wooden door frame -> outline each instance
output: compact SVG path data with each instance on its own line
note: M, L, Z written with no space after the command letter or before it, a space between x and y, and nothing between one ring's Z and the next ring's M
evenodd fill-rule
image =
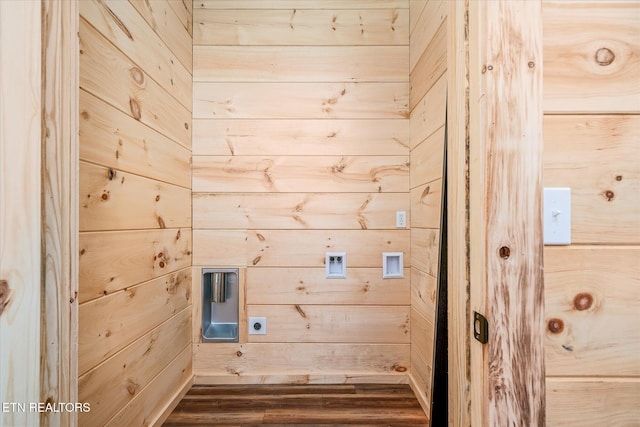
M542 211L542 8L540 0L508 0L480 2L466 0L449 2L449 82L448 97L450 122L448 143L449 245L449 426L521 425L545 425L544 329ZM474 340L472 333L472 311L485 315L489 323L489 343L484 345Z

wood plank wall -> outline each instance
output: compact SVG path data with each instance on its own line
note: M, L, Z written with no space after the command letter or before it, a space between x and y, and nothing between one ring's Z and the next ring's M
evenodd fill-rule
M334 1L238 1L210 0L194 3L194 65L193 196L194 370L196 383L329 382L404 382L410 365L410 261L409 230L395 228L395 211L409 211L409 1L346 0ZM241 268L241 327L239 344L202 344L200 318L201 267L229 266ZM405 252L404 279L382 279L382 253L386 251ZM347 279L325 279L324 258L327 251L347 252ZM247 335L246 320L248 316L266 316L268 335Z
M91 403L91 411L79 414L79 425L149 425L157 422L172 401L191 380L191 196L190 163L191 158L192 60L191 1L93 0L80 2L80 137L79 344L79 401Z
M640 310L640 273L638 267L640 255L640 95L640 6L637 2L544 2L543 6L544 20L544 140L544 187L570 187L572 191L572 246L547 246L545 252L546 356L548 425L619 426L640 424Z
M410 106L411 110L410 121L411 144L410 159L411 253L411 385L425 411L429 414L431 409L437 286L444 149L444 131L447 87L447 2L443 0L411 0L410 5Z

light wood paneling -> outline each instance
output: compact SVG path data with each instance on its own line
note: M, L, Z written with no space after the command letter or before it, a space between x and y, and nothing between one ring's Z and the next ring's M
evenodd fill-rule
M436 40L436 34L446 19L447 15L447 1L443 0L431 0L426 2L418 1L412 1L411 8L414 9L413 2L419 5L423 3L420 15L416 17L411 16L411 22L416 18L415 26L411 26L410 51L410 66L409 70L412 71L432 41Z
M414 267L434 277L437 277L438 271L439 236L439 229L411 228L411 267Z
M419 20L420 20L422 14L429 0L409 0L410 26L410 33L413 33ZM411 38L412 34L410 34L410 42L412 37Z
M544 108L546 113L574 113L578 112L611 113L640 112L640 80L637 73L640 68L640 9L636 2L558 2L544 1Z
M366 10L359 6L350 11L347 2L340 2L343 10L332 10L329 2L318 3L298 1L283 9L272 2L265 4L246 10L218 10L196 9L194 15L194 45L276 45L289 46L294 45L305 46L328 45L406 45L408 41L409 14L407 9L398 9L389 3L381 10ZM243 9L237 1L231 9Z
M155 0L151 2L143 0L130 0L130 2L148 24L159 36L165 43L165 49L171 51L180 61L185 68L191 73L192 69L192 36L184 25L183 22L174 11L167 0Z
M411 207L413 218L412 227L424 228L439 229L440 225L442 204L442 179L430 182L412 189L410 193Z
M571 187L572 244L640 244L640 143L640 115L547 115L544 120L545 144L544 185L548 187Z
M81 16L99 32L104 35L134 62L187 109L191 109L191 98L192 82L191 75L188 69L181 65L177 57L173 54L153 31L149 31L147 24L129 2L117 0L91 0L79 2Z
M193 122L193 155L250 155L258 153L262 155L331 155L407 155L409 150L409 129L406 119L349 120L345 119L335 120L233 120L208 120L198 119Z
M4 404L12 402L28 406L30 402L40 402L41 308L41 249L42 230L41 215L41 155L43 110L42 87L41 2L4 2L0 3L0 298L0 401ZM36 412L12 410L7 411L3 409L0 416L0 425L39 425L40 414Z
M119 230L130 229L191 227L191 190L130 174L117 170L80 161L80 173L83 178L80 183L80 231Z
M191 142L191 133L190 129L191 115L188 109L180 104L160 86L149 77L147 73L123 54L85 20L80 19L80 84L81 88L95 95L141 122L157 130L189 149Z
M236 82L334 82L338 81L359 82L405 82L409 58L406 46L359 46L331 47L289 46L285 48L272 46L194 46L194 81L225 82L231 81Z
M192 36L193 32L193 1L189 0L167 0L167 2L174 12L189 35Z
M91 412L80 412L79 417L79 425L102 425L111 418L112 414L118 411L130 401L166 366L191 342L191 316L190 309L186 308L165 322L153 329L108 360L80 377L79 384L79 401L89 403L91 407Z
M187 268L152 280L80 306L79 353L80 366L79 371L83 374L125 347L167 319L191 304L191 269Z
M195 82L194 87L194 97L193 118L219 118L296 119L314 118L318 119L333 118L407 118L409 92L407 83L213 83Z
M79 300L83 302L106 295L139 283L191 265L191 229L167 229L161 230L104 232L88 232L80 234L80 263L79 267L80 285Z
M411 313L411 373L414 378L416 387L414 390L419 397L419 401L424 405L425 403L429 406L423 407L426 413L430 414L431 412L433 373L434 339L435 326L431 319L435 319L433 313L428 314L429 320L412 308Z
M434 277L416 268L410 268L411 288L411 305L413 310L423 316L423 317L432 316L435 311L437 295L437 279Z
M445 73L447 65L447 24L443 22L431 40L420 58L412 69L410 76L410 106L412 111L422 98L433 86L441 77Z
M592 247L586 246L546 247L545 252L546 343L547 375L597 376L640 376L640 364L637 359L640 352L640 329L638 321L638 308L640 304L640 280L637 263L640 258L640 248L613 246Z
M395 209L409 212L409 202L405 193L232 193L195 193L193 197L193 226L199 229L395 229Z
M445 129L444 126L436 131L424 141L415 146L412 151L410 169L410 183L412 189L419 185L428 183L441 178L443 174L444 148L445 140Z
M326 272L324 268L255 268L247 270L247 304L292 304L361 305L409 305L409 269L405 267L404 278L398 278L382 280L382 275L379 268L356 268L350 269L348 277L344 279L329 279L325 277Z
M248 335L249 342L282 342L303 343L308 342L325 343L409 343L409 311L407 306L338 306L300 305L247 305L247 314L251 317L267 317L267 335Z
M281 156L269 158L262 156L195 156L193 160L193 192L305 192L407 192L409 168L408 156Z
M198 9L292 9L294 8L302 10L309 9L380 9L397 8L408 9L410 0L306 0L302 2L299 0L271 0L268 4L261 0L200 0L194 3L194 7L198 14Z
M640 382L636 379L598 379L594 378L572 379L548 378L547 383L547 425L559 426L576 426L595 427L604 425L617 426L636 426L640 418L640 408L638 404L640 393Z
M80 148L80 158L84 160L157 180L182 186L187 188L191 187L190 164L191 154L188 149L174 142L160 133L118 110L85 91L80 90L80 137L82 141Z
M144 388L114 417L105 425L109 427L117 427L127 425L156 425L156 420L165 412L167 403L172 401L183 391L185 384L191 382L192 370L191 346L187 346L181 353Z
M211 265L220 266L247 266L247 230L205 230L193 229L193 265L202 266L207 266Z
M446 110L442 100L446 100L447 88L447 79L445 74L440 78L420 101L416 105L412 110L410 120L411 148L413 149L439 129L445 124L445 114Z

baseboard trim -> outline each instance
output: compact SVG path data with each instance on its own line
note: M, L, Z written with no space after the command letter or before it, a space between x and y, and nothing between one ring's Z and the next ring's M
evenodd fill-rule
M184 397L194 383L194 376L192 376L188 379L187 379L174 396L168 403L157 419L151 423L151 426L156 427L160 427L162 425Z
M427 418L430 419L431 417L431 406L427 399L425 394L421 391L413 375L409 373L408 378L408 382L415 395Z
M266 384L357 384L368 383L391 384L407 384L408 380L407 375L391 374L332 374L322 375L318 374L308 375L285 375L248 375L244 376L230 375L195 375L194 384L199 385L207 385Z

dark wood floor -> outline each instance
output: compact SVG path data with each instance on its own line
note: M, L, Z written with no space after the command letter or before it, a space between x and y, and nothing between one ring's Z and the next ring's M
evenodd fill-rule
M222 386L193 386L166 421L164 426L239 426L243 427L268 425L303 426L337 426L341 425L376 426L428 426L428 422L409 385L403 385L353 384L355 385L282 385Z

